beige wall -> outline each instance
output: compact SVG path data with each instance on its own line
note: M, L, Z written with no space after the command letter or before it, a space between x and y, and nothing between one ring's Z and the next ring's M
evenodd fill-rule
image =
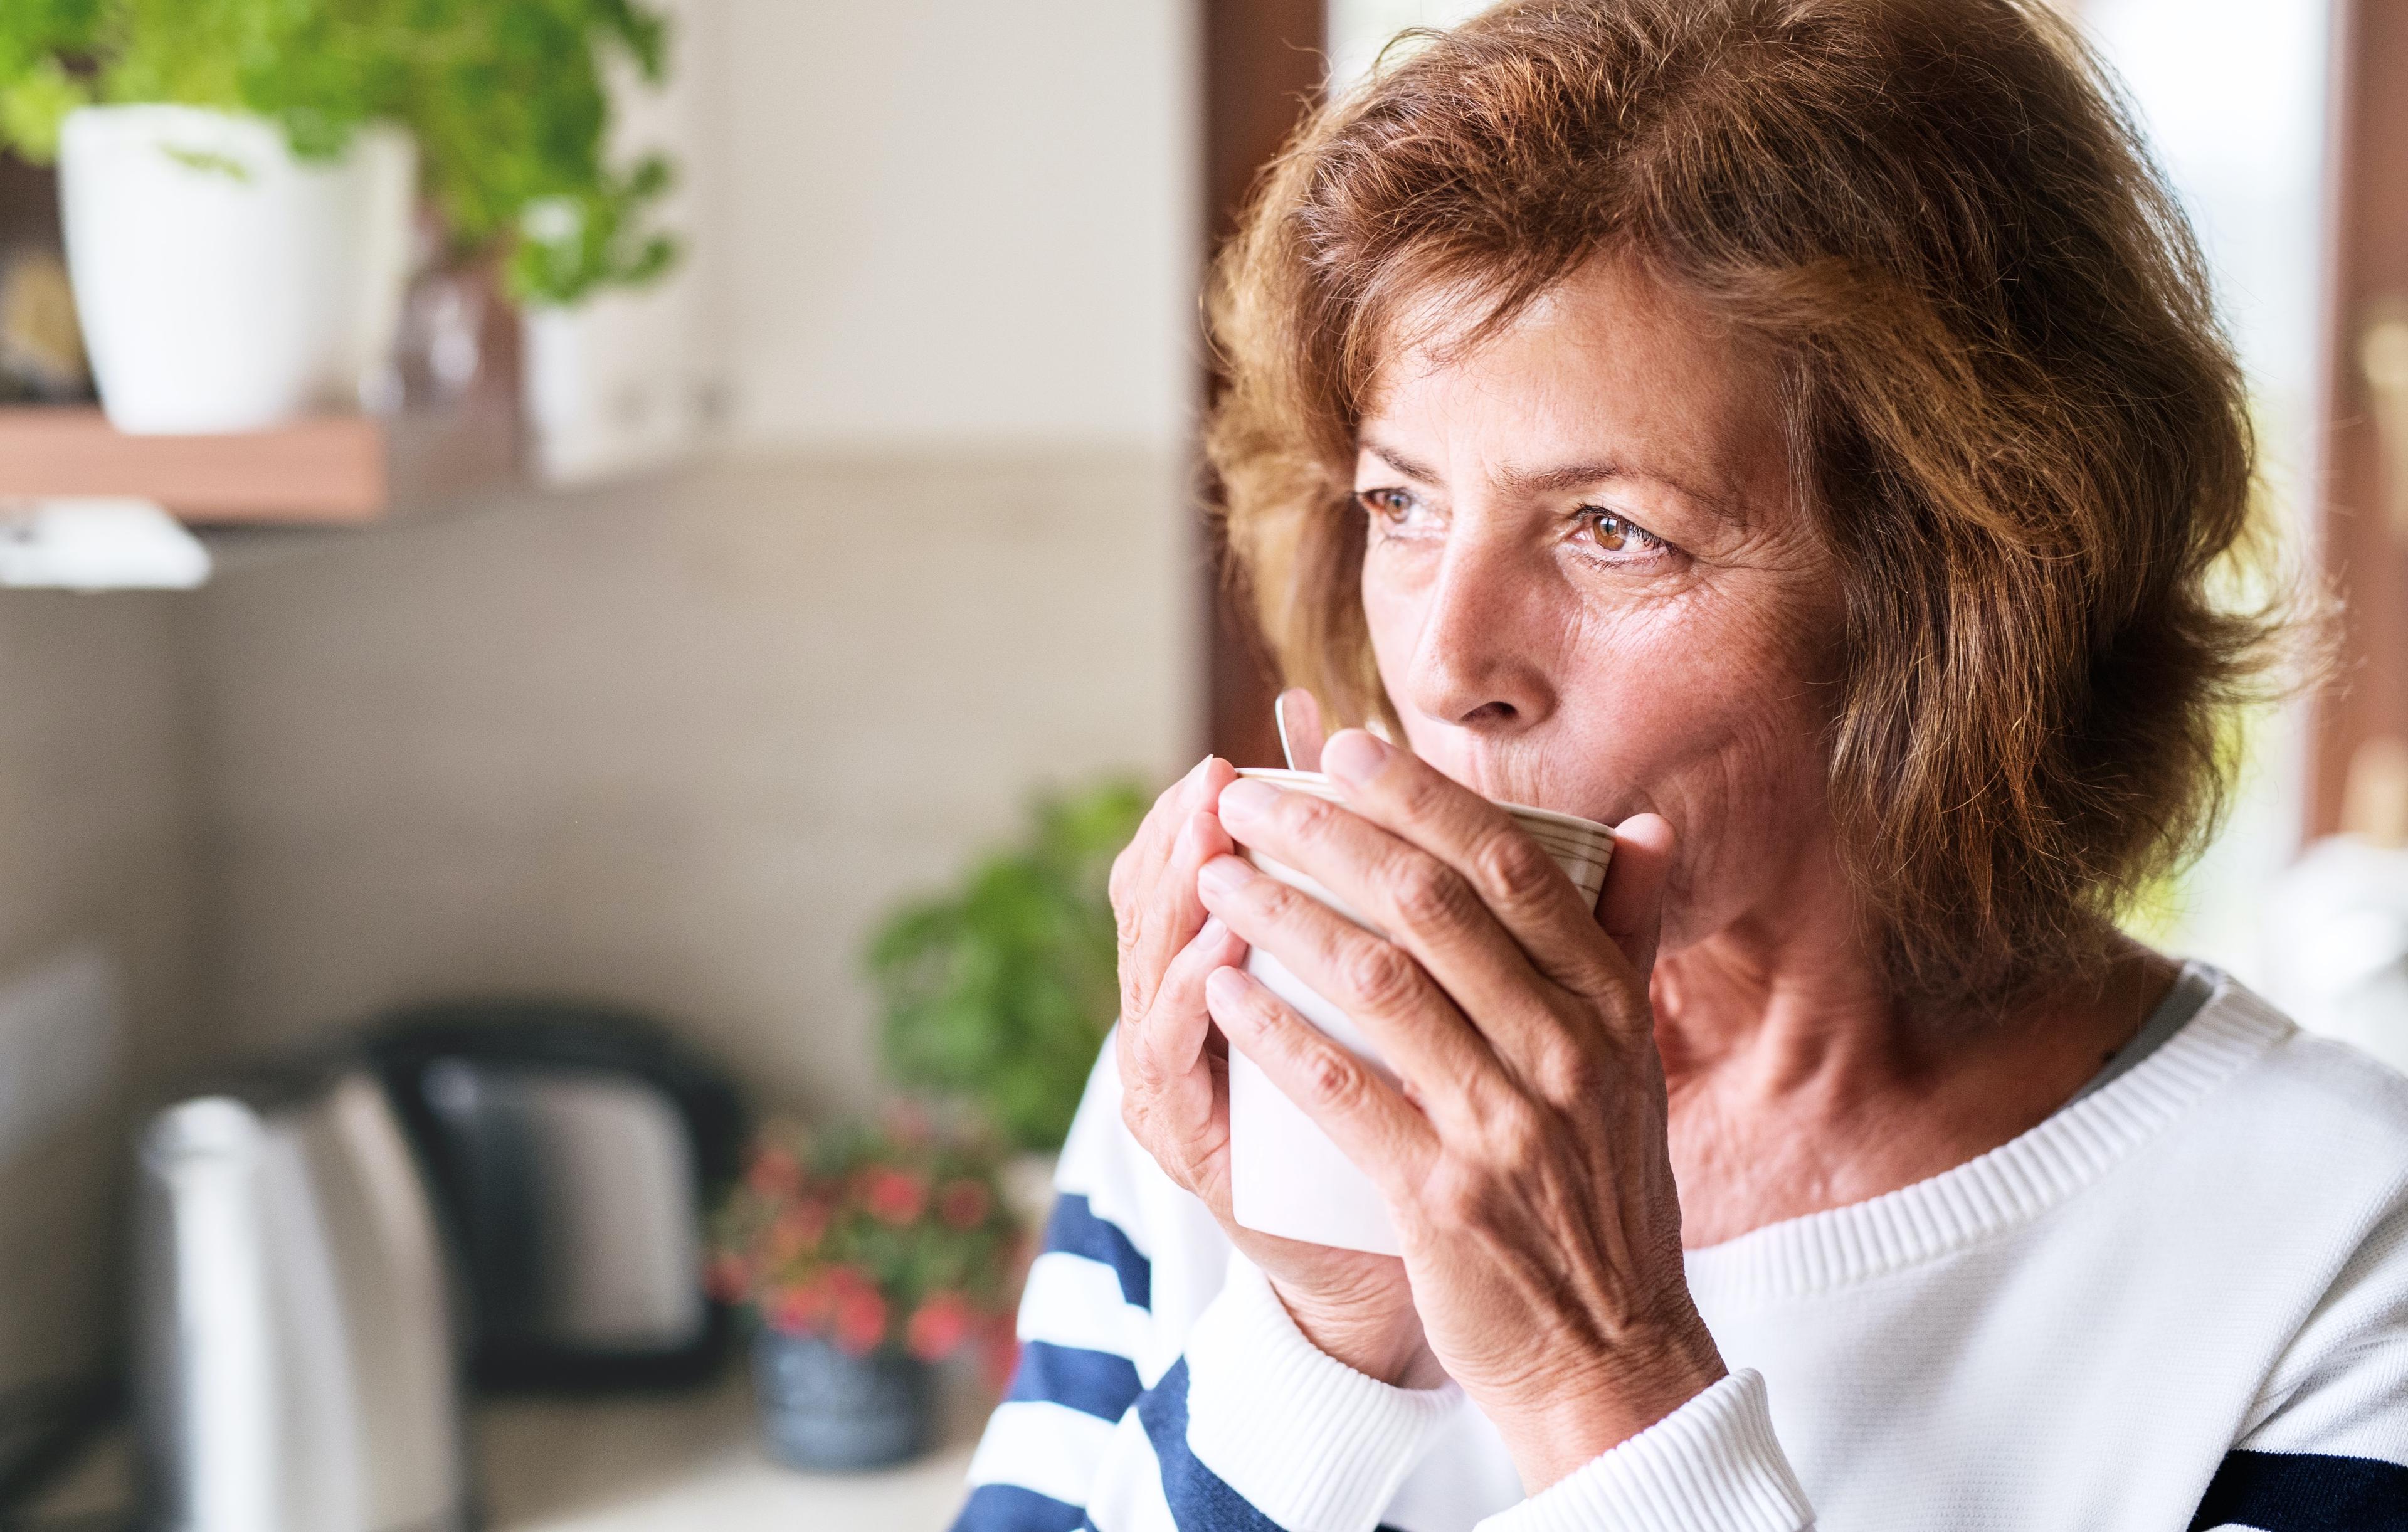
M101 1098L0 1164L0 1386L77 1371L99 1359L117 1316L110 1252L122 1230L116 1198L127 1164L124 1131L131 1105L205 1047L194 1003L189 920L193 892L181 728L193 705L175 598L0 592L0 978L14 978L79 943L96 942L112 963L124 1001L125 1063Z
M697 192L709 236L694 244L730 387L737 437L753 446L824 448L944 440L1182 443L1197 368L1195 278L1199 211L1195 0L696 0L687 62L708 77Z
M1010 831L1029 789L1126 766L1158 776L1180 764L1190 726L1186 541L1178 461L1155 452L1092 450L1038 454L743 461L586 495L509 498L416 525L283 546L227 571L201 596L199 653L211 679L201 758L214 991L231 1037L267 1041L428 994L499 989L593 994L639 1003L688 1023L770 1099L827 1107L861 1097L874 1076L868 1003L856 963L867 923L896 895L946 878L981 843Z

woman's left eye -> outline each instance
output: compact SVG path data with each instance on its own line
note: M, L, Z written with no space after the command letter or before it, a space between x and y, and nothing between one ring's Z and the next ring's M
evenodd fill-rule
M1617 513L1590 506L1578 512L1582 525L1579 536L1588 546L1599 551L1617 554L1646 554L1663 551L1669 546L1659 537Z

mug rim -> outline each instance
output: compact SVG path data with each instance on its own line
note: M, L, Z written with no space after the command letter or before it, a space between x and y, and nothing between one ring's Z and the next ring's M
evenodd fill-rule
M1338 787L1326 773L1303 771L1283 767L1240 767L1236 769L1239 777L1300 790L1338 802ZM1520 820L1527 820L1578 833L1601 836L1610 842L1616 838L1611 825L1566 812L1503 800L1490 800Z

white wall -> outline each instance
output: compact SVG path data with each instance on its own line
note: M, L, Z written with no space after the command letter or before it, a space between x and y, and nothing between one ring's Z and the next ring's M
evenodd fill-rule
M1198 212L1194 0L723 0L694 43L717 89L705 131L723 146L697 190L711 206L712 247L700 249L726 351L733 431L744 444L785 448L957 439L1116 442L1183 448L1194 377Z

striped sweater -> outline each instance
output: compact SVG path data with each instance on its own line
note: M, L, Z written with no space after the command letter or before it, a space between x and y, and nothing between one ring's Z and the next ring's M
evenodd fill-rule
M977 1452L956 1532L1685 1532L1689 1529L2194 1529L2229 1526L2296 1532L2408 1527L2408 1081L2343 1045L2307 1037L2242 987L2222 978L2184 1029L2129 1070L1992 1153L1894 1194L1766 1227L1688 1255L1691 1291L1733 1372L1674 1413L1536 1496L1526 1496L1496 1433L1457 1389L1399 1390L1353 1371L1312 1347L1199 1203L1172 1186L1123 1128L1109 1044L1061 1162L1058 1206L1021 1310L1022 1363Z

